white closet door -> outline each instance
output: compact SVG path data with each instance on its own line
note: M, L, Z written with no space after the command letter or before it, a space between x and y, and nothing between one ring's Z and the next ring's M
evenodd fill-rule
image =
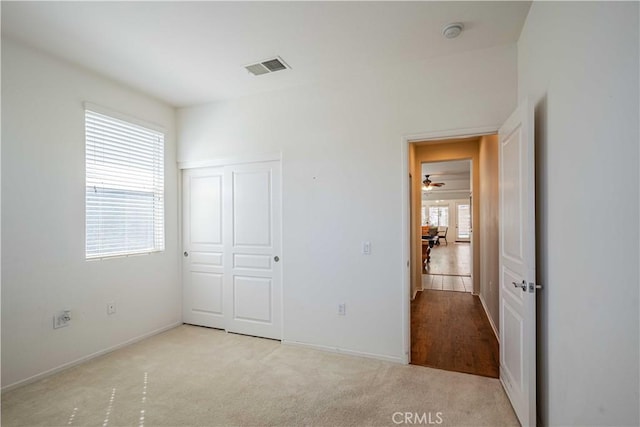
M223 211L226 206L223 199L224 183L224 171L221 167L214 169L199 169L185 170L183 176L183 322L187 323L224 329L226 327L224 305L225 294L224 253Z
M225 272L229 282L230 291L227 295L225 308L230 314L227 329L233 332L277 339L281 339L281 297L280 240L281 228L280 197L280 162L265 162L229 167L226 172L231 197L229 209L225 211L228 216L228 225L225 236L228 243L225 253L229 255L229 261L226 265Z
M280 251L281 247L280 174L280 161L244 164L184 171L184 252L189 255L184 257L184 322L225 329L232 332L277 339L281 339L282 322L281 317L282 303Z

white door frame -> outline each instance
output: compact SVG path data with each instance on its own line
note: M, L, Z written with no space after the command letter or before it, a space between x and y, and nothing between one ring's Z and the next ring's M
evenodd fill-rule
M411 279L410 270L411 266L410 237L409 185L406 178L409 174L409 143L421 141L431 141L497 134L502 124L490 126L473 128L466 128L445 130L406 135L401 138L401 173L400 177L401 211L401 249L403 265L402 272L402 312L404 363L409 365L411 350L411 334L410 329L411 319L410 312ZM473 260L473 246L471 256Z
M178 257L182 260L183 237L182 226L183 195L182 186L182 171L189 169L215 167L263 162L276 161L280 161L280 211L282 217L283 211L282 204L283 198L283 186L284 178L281 152L272 152L249 156L239 156L223 158L213 158L201 160L189 161L180 161L176 164L180 172L178 175L178 195L179 205L178 220L180 225L178 237L179 241L179 245ZM280 279L281 283L280 302L280 315L281 323L280 331L281 341L285 342L284 329L285 320L284 315L284 300L285 288L284 281L285 273L283 264L280 268ZM280 259L286 256L285 252L283 234L284 227L281 223L280 232ZM181 286L184 286L183 279L183 263L179 262L180 276Z
M187 169L213 167L242 164L246 164L259 162L278 161L282 161L282 156L281 152L274 152L270 153L248 156L239 156L224 158L213 158L201 160L189 161L178 161L178 169L182 170Z

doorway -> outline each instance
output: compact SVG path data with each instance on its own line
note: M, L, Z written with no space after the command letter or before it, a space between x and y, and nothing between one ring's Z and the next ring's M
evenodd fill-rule
M497 257L481 257L482 242L478 236L481 228L480 203L498 202L489 198L480 185L481 166L486 166L492 162L481 162L480 148L483 144L498 143L495 136L475 136L448 140L418 141L410 145L410 170L421 179L412 183L410 210L413 219L411 234L413 254L411 261L415 292L411 301L411 345L410 360L412 364L499 378L499 349L496 331L484 298L493 298L481 284L488 264L497 263ZM420 257L426 239L430 247L427 259L423 263ZM492 238L489 232L485 237Z
M471 202L472 188L471 175L472 163L471 159L437 162L424 162L420 165L423 181L421 191L421 236L428 236L434 240L428 259L423 263L422 288L427 289L472 292L473 288L471 276L472 261L471 256Z
M480 230L480 237L472 250L474 263L471 276L479 279L473 284L488 320L496 337L500 336L499 379L522 425L536 425L536 305L537 289L543 289L536 282L535 162L534 117L535 108L531 100L525 98L499 129L479 128L460 131L445 131L402 138L403 176L408 176L408 170L415 174L416 166L425 160L423 150L416 147L421 143L427 146L429 161L442 161L462 157L466 154L473 153L473 182L480 183L478 196L471 198L472 221ZM414 303L424 291L419 280L420 265L419 254L420 245L419 222L409 222L411 210L419 206L420 196L413 184L411 193L402 179L402 205L403 255L407 261L407 269L403 278L404 288L409 297L404 300L403 318L405 327L403 334L408 363L420 338L429 344L429 338L414 334L416 317L411 316ZM482 221L477 222L479 201L482 200ZM466 147L458 146L452 149L448 143L469 142ZM479 146L472 140L481 134ZM456 134L465 134L465 138L454 138ZM475 263L480 257L482 251L482 262ZM431 332L428 323L424 329Z

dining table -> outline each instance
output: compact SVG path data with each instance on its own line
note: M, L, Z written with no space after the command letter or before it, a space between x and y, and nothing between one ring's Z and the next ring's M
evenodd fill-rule
M422 254L423 270L426 270L426 264L430 261L431 255L431 250L438 241L438 236L424 235L422 237Z

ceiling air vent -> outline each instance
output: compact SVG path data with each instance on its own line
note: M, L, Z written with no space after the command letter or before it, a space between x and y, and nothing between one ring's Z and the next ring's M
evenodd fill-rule
M279 56L274 58L268 59L254 64L246 65L245 68L252 74L257 76L258 75L266 74L282 70L291 69Z

